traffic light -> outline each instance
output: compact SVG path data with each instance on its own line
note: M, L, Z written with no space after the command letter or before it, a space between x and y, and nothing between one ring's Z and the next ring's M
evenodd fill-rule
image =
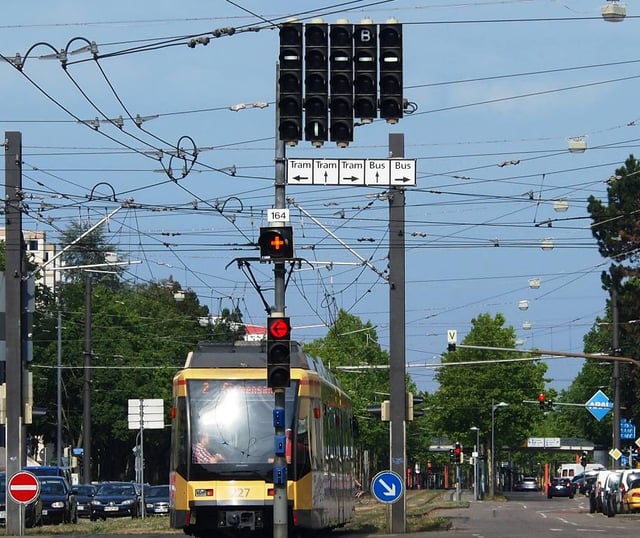
M330 140L337 143L338 147L346 147L353 139L353 25L340 23L330 25L330 57L329 61L330 67Z
M540 393L538 397L538 401L539 403L540 409L545 410L546 410L546 398L544 393Z
M462 463L464 457L462 448L460 444L461 443L456 443L455 446L454 450L455 462L458 463Z
M354 116L361 119L361 123L370 123L378 116L377 85L377 26L371 23L354 25Z
M379 35L380 51L379 55L380 73L380 117L384 118L389 123L396 124L403 115L404 104L403 95L402 26L395 21L379 25Z
M580 460L580 464L584 467L582 468L586 468L588 461L588 456L587 451L582 451L582 454Z
M416 407L424 402L424 398L415 396L410 392L406 392L406 421L413 421L415 417L423 416L424 412L422 409L416 409Z
M321 147L328 138L328 25L322 22L316 23L312 22L305 25L305 127L304 132L306 141L310 141L314 147Z
M293 237L293 231L291 226L283 226L277 227L261 227L259 239L260 258L264 260L281 261L294 258Z
M455 451L452 447L449 451L450 461L451 463L455 463L456 460L454 459L456 458Z
M552 411L553 409L553 403L551 400L547 400L546 397L544 393L540 393L538 397L538 399L539 405L541 410L546 411Z
M290 338L291 332L290 319L287 317L278 317L272 316L267 318L267 386L271 388L285 388L290 386Z
M302 23L285 23L280 26L279 85L279 98L278 102L279 114L279 138L290 146L295 146L302 137L302 65L303 61L302 54Z

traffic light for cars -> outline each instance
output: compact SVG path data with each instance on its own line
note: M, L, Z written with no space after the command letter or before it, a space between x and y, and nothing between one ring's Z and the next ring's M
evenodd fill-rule
M271 388L285 388L290 386L290 340L291 330L290 319L286 317L271 316L267 318L267 386Z
M270 227L260 227L260 234L258 242L260 251L260 257L262 260L283 261L294 257L293 236L293 231L291 226L274 226Z
M340 147L346 147L353 139L353 25L345 23L331 24L330 31L330 56L329 60L330 72L330 140L334 142Z
M451 463L455 463L455 457L456 459L455 451L452 447L449 451L450 461Z
M301 23L285 23L280 26L280 39L279 72L278 88L279 92L278 106L279 110L279 138L290 146L295 146L302 137L302 75L303 71L302 67L303 61L302 55L303 45Z
M464 457L462 448L460 444L461 443L456 443L454 448L455 460L456 463L463 463L463 459Z
M582 451L582 454L580 459L580 463L582 466L582 467L586 468L588 461L588 456L587 451Z
M545 410L546 408L546 397L544 393L540 393L538 397L538 401L539 403L540 409Z
M544 393L540 393L538 397L538 402L541 410L546 411L552 411L553 409L553 401L547 399L545 394Z
M403 95L403 76L402 25L395 21L379 25L379 38L380 50L379 54L380 76L380 116L390 123L397 123L403 115L404 104Z
M328 138L328 25L323 22L312 22L305 25L305 117L305 140L310 141L314 147L321 147Z
M361 123L370 123L378 116L377 57L377 26L371 23L354 25L354 116L361 119Z

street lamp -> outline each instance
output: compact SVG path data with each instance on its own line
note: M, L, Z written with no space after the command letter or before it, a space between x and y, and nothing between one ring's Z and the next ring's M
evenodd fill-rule
M501 402L494 404L492 399L491 418L491 476L490 491L491 497L494 497L495 491L495 482L496 478L495 473L495 410L501 407L505 407L509 405L505 402Z
M478 501L478 468L479 446L479 436L480 428L474 426L469 429L476 432L476 444L474 447L474 452L473 456L474 460L474 499Z

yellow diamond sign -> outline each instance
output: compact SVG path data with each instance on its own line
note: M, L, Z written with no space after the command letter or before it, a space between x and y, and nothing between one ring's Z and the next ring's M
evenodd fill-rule
M610 451L609 450L609 455L615 460L617 461L623 454L622 453L619 449L615 448Z

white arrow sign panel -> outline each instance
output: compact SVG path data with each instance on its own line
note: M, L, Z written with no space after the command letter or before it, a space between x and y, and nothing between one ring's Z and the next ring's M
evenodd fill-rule
M287 176L286 181L288 185L312 185L379 186L416 186L416 159L299 159L291 158L286 161Z

